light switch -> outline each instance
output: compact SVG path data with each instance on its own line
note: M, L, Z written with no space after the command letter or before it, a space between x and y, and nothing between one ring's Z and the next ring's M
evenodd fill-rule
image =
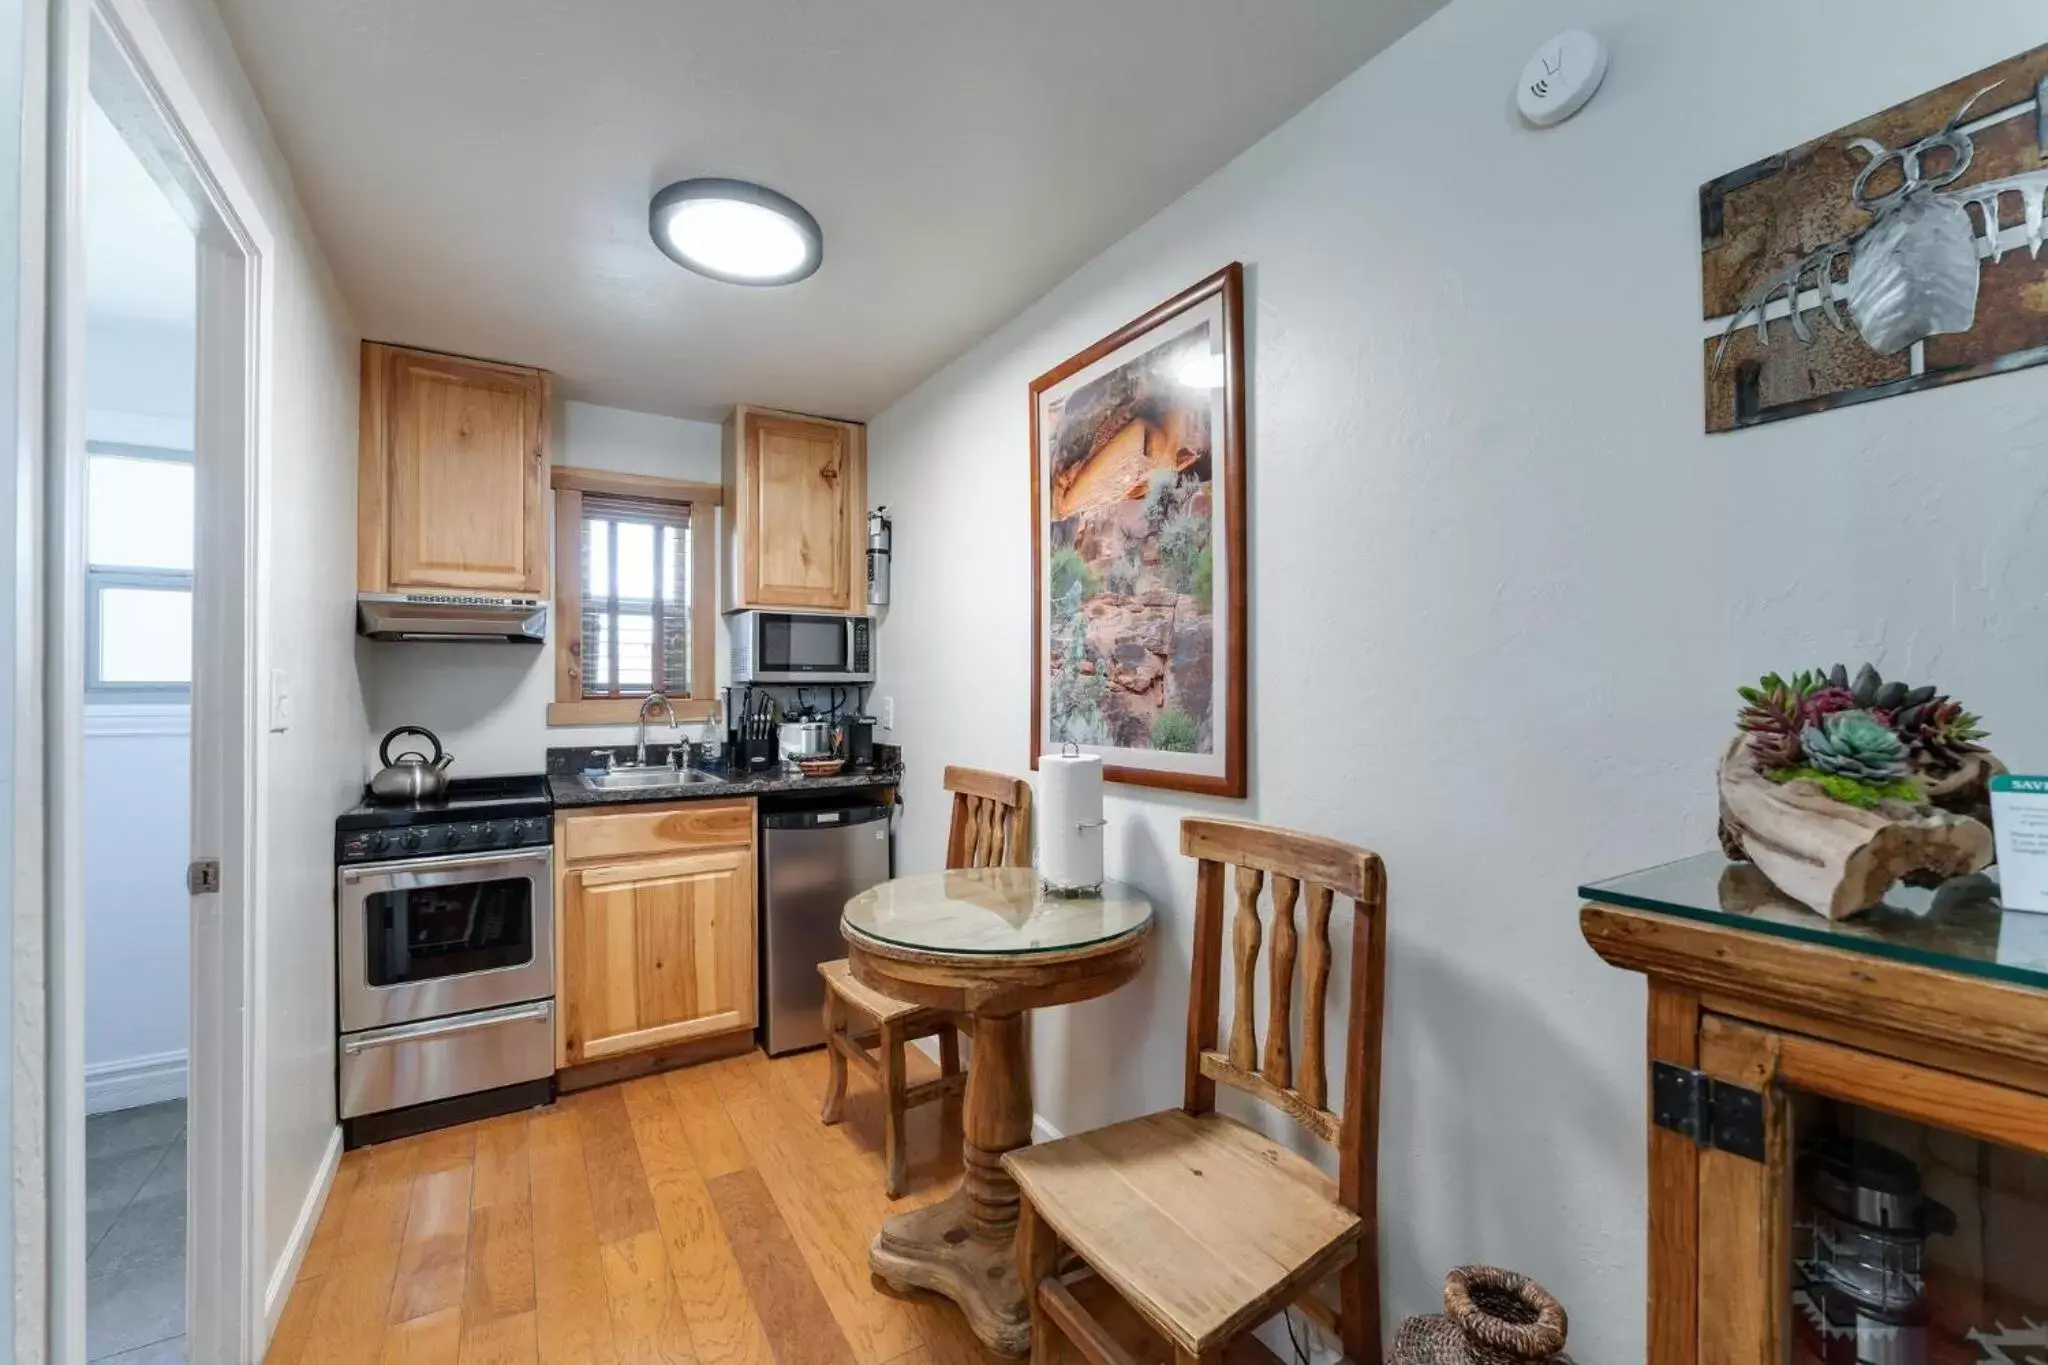
M274 733L281 733L289 730L293 722L293 702L285 671L281 669L272 669L270 675L269 704L269 730Z
M895 713L893 696L882 698L880 704L880 718L881 728L885 731L894 732Z

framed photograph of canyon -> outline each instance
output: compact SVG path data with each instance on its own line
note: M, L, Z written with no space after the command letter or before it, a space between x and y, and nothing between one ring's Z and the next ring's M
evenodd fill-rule
M2048 195L2048 45L2043 45L1710 181L1700 188L1706 431L1721 433L2048 363L2048 259L2041 255Z
M1246 618L1243 267L1235 262L1035 380L1030 387L1033 579L1033 757L1071 745L1102 756L1107 780L1228 797L1246 795Z

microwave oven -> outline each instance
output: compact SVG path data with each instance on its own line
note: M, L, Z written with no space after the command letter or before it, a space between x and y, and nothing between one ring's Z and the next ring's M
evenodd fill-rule
M873 619L863 616L854 617L753 610L728 615L731 675L734 685L866 684L874 681L872 654Z

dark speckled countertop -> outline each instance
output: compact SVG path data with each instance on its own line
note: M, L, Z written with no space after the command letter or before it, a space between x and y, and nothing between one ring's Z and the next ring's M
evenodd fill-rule
M549 794L556 809L612 805L656 803L844 789L894 787L900 780L900 772L860 769L825 778L808 778L792 767L716 781L604 791L587 788L580 779L597 749L549 749L547 756ZM648 761L653 765L667 762L669 745L648 745Z

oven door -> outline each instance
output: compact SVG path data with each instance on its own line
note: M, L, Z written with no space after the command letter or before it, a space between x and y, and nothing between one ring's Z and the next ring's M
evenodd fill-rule
M408 860L402 863L343 868L338 879L340 1030L345 1033L549 998L553 995L553 895L550 848Z

